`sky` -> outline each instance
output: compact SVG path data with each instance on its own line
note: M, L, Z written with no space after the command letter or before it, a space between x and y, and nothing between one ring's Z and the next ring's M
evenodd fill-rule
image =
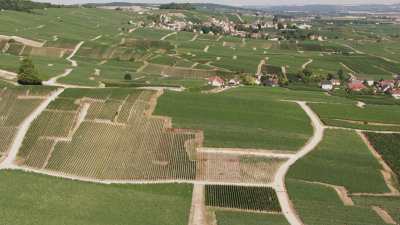
M182 2L205 3L207 2L223 4L240 6L251 5L295 5L318 4L334 4L338 5L345 4L377 4L375 3L384 4L389 4L400 3L400 0L133 0L129 1L125 0L34 0L37 1L46 2L50 2L58 4L72 4L94 2L115 2L119 1L139 3L159 3Z

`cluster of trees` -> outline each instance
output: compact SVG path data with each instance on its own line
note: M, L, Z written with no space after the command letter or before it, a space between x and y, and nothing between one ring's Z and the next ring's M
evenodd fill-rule
M160 9L167 9L184 10L195 10L195 8L192 4L186 3L181 4L177 3L169 3L171 4L166 4L160 5Z
M314 72L310 69L309 68L305 68L297 73L296 76L297 78L305 83L320 82L327 79L327 80L338 79L342 81L345 81L349 79L349 76L341 69L338 70L336 74L329 73L326 75L314 74Z
M39 78L39 74L33 63L31 59L27 58L26 58L22 60L18 73L18 78L17 76L18 82L19 84L26 85L40 85L42 84L42 80Z
M31 12L31 10L36 9L40 9L52 7L54 6L49 3L42 3L34 2L27 0L0 0L0 9L5 10L10 10L27 12Z

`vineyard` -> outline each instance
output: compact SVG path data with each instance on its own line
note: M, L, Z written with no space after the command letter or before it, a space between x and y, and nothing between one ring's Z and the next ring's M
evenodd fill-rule
M370 133L366 133L367 136L369 140L374 147L380 154L388 165L392 168L393 172L396 174L398 182L400 179L400 145L399 141L400 139L400 135L398 134L388 134Z
M34 121L25 138L19 156L24 159L24 164L31 167L50 170L87 177L102 179L133 179L140 180L179 179L183 180L194 179L196 174L196 162L189 159L188 151L193 151L197 143L193 141L196 137L196 133L188 130L168 128L168 120L162 117L150 117L152 109L157 97L157 93L150 91L143 91L131 89L81 90L69 90L59 96L57 100L51 103L45 111Z
M12 142L14 136L19 126L23 121L45 98L48 93L49 95L49 89L40 90L36 88L25 88L3 87L0 86L0 133L1 137L0 144L0 156L6 152L10 146Z
M275 174L278 169L285 161L281 159L275 159L252 156L245 156L215 153L199 153L198 155L197 178L201 180L216 182L242 183L265 184L271 183L273 181Z
M206 202L207 206L224 208L237 209L256 211L273 212L279 212L281 211L279 203L275 192L272 188L264 187L245 187L237 186L215 185L207 185L205 194Z

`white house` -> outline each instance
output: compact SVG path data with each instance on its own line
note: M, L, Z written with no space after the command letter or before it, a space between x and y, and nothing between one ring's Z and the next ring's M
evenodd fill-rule
M331 81L325 80L326 81L322 81L321 84L321 88L326 91L330 91L333 90L333 85Z

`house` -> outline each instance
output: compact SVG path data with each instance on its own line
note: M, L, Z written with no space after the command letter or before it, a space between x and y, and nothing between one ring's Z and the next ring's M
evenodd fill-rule
M391 95L396 99L400 99L400 89L394 89L391 91Z
M375 81L373 80L365 80L365 82L369 87L370 85L370 87L374 85Z
M240 84L240 81L236 79L230 79L228 83L229 86L236 86Z
M394 89L395 84L395 81L393 80L381 80L380 82L379 80L378 86L379 84L380 91L385 92L389 92L393 87Z
M354 80L350 82L347 85L348 89L352 91L360 91L366 88L366 87L363 83L363 82L358 80Z
M214 77L209 77L208 80L208 85L215 87L223 87L225 85L225 81L221 78L218 76L212 76Z
M341 81L337 79L331 79L330 82L331 82L333 86L340 86L341 85Z
M265 77L263 77L260 79L258 80L262 80L261 81L264 86L277 87L279 86L279 79L277 75L269 75Z
M332 90L334 85L333 84L332 82L328 80L325 80L321 82L321 88L326 91L330 91Z

